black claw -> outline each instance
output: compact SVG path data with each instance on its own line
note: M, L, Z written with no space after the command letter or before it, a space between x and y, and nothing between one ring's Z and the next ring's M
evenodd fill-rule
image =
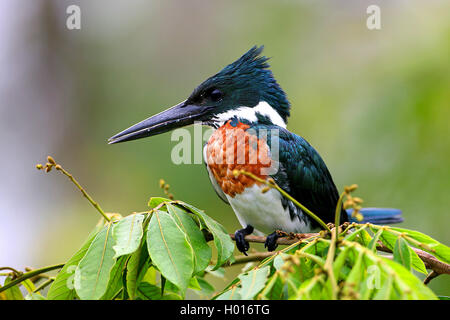
M242 230L237 230L235 233L235 238L236 246L238 250L246 255L247 255L246 252L249 248L249 243L244 239L245 235L242 231L245 229L240 229Z
M236 231L235 234L235 240L237 249L245 255L247 256L247 253L246 253L249 249L249 245L248 241L245 240L245 236L251 234L253 231L253 227L249 224L245 229L241 229Z
M268 251L274 251L277 247L278 246L277 241L280 236L276 233L278 232L273 232L267 236L264 246L264 247L268 249Z

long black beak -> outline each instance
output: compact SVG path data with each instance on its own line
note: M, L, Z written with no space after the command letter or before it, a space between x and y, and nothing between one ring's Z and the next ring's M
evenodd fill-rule
M192 124L196 121L201 119L209 110L211 108L189 104L185 101L180 103L160 113L138 123L108 139L108 143L111 144L134 140L159 134L178 128Z

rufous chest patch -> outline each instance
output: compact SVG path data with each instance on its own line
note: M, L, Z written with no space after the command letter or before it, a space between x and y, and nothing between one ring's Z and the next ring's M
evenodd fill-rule
M266 139L258 139L257 133L251 129L249 125L234 120L230 120L214 132L208 141L206 148L206 162L211 172L224 193L232 197L243 192L245 188L250 187L255 184L262 184L247 176L241 175L236 177L233 173L234 170L244 170L253 174L263 179L267 178L264 168L268 169L271 165L270 151Z

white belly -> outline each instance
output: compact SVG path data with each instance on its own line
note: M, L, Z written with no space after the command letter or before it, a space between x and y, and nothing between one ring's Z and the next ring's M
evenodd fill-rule
M297 217L291 218L288 208L283 208L281 200L282 195L275 189L271 189L265 193L262 193L261 190L264 186L254 185L246 189L241 194L237 194L233 197L226 195L226 196L236 215L240 223L244 228L251 224L259 233L269 234L277 230L281 230L287 232L303 233L312 231L310 224Z

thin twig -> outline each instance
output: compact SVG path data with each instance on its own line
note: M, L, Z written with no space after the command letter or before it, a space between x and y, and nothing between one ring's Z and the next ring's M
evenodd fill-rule
M47 161L48 159L48 163L44 166L40 164L36 165L37 170L43 170L45 167L45 172L50 172L54 166L57 171L61 171L64 175L68 177L73 184L80 190L83 195L94 207L103 217L107 222L110 222L111 220L103 210L98 203L94 201L94 200L85 190L74 177L59 164L56 163L54 159L50 156L48 156Z
M23 273L11 267L0 267L0 271L3 270L8 270L12 271L12 272L15 276L19 276Z
M270 181L262 179L251 173L244 170L235 170L234 174L237 176L241 174L248 176L257 181L266 185L271 188L274 188L280 192L283 196L291 201L317 222L326 230L329 232L331 232L330 228L316 215L303 205L296 200L296 199L291 196L274 182L273 179Z
M39 274L58 269L62 268L65 264L64 263L62 264L54 265L45 267L38 269L33 270L26 273L24 273L19 277L13 280L7 284L2 287L0 287L0 292L4 291L16 285Z
M328 252L324 268L327 273L331 283L332 295L333 300L337 299L337 297L339 290L337 282L335 278L333 267L333 263L338 243L338 238L341 212L342 208L342 203L343 199L347 192L343 192L340 196L336 207L335 216L335 224L334 228L331 233L331 241Z
M33 292L35 293L43 289L47 286L51 284L55 279L56 278L49 278L36 288Z
M76 186L81 192L84 196L94 207L104 218L107 222L110 222L111 220L102 209L98 203L93 200L93 199L84 189L78 182L71 174L61 167L60 171L70 179Z

